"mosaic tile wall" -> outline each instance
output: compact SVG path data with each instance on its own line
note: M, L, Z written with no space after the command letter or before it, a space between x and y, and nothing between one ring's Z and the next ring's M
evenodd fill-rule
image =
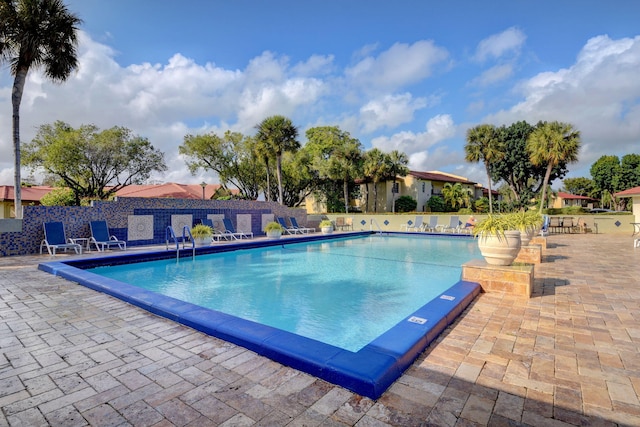
M289 217L294 215L300 224L306 224L307 216L304 210L285 207L273 202L166 199L132 198L122 198L112 201L99 201L88 207L30 206L25 206L22 224L22 232L0 232L0 256L23 255L39 253L40 244L44 237L43 222L63 221L68 238L90 237L89 221L106 220L111 234L127 242L128 246L155 244L164 244L166 230L169 225L181 225L173 228L180 237L182 233L182 225L193 225L199 223L205 218L210 218L222 228L222 218L230 218L236 230L251 231L256 236L264 235L263 229L264 215L271 215Z

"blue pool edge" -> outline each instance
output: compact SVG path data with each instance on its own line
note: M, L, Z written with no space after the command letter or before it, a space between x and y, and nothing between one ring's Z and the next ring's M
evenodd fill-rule
M241 346L276 361L373 399L378 399L387 389L413 362L435 338L462 313L480 292L480 284L460 280L437 297L423 306L355 353L305 337L185 302L91 273L80 268L100 264L126 263L167 257L167 251L156 251L80 260L41 262L38 269L112 296L153 313L215 337ZM224 251L257 246L238 244L235 248L225 247ZM285 242L263 242L267 245L281 245Z

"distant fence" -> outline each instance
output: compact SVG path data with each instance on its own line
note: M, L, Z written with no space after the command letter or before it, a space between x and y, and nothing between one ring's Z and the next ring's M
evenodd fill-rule
M264 224L272 220L274 216L295 217L300 224L307 224L306 212L301 209L294 209L271 202L232 200L226 201L208 200L131 198L120 198L113 201L96 201L89 207L25 206L21 227L16 227L16 220L6 220L8 225L0 229L0 256L23 255L39 253L40 244L44 237L43 222L62 221L68 238L90 237L89 221L106 220L111 234L122 240L126 240L129 246L160 244L165 243L165 233L167 226L173 226L177 234L182 235L182 226L186 225L191 226L206 218L212 219L216 225L224 218L231 219L236 229L258 235L264 234L263 229Z

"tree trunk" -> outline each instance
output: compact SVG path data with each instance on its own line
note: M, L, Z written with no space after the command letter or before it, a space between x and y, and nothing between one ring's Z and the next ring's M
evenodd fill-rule
M486 164L486 169L488 180L488 188L489 208L489 213L492 214L493 212L492 191L491 178L490 169L488 164Z
M14 159L14 202L15 216L18 220L22 218L21 174L21 160L20 137L20 124L19 113L21 100L28 69L19 69L16 74L14 81L12 92L13 124L13 137Z
M547 166L547 171L546 169L544 180L543 182L542 193L539 212L542 213L544 203L546 196L546 191L549 179L553 165L550 162Z
M377 213L377 186L378 182L376 181L374 181L374 213Z
M268 157L265 158L266 176L266 184L265 195L265 199L267 202L270 201L270 173Z
M348 213L348 206L349 202L348 181L346 178L343 182L343 190L345 202L345 213Z
M278 200L279 204L283 205L283 193L282 176L281 155L278 155L276 161L277 159L277 168L278 190Z

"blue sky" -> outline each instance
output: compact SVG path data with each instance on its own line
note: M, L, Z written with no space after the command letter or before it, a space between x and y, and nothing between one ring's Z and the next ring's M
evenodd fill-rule
M157 182L217 182L208 170L192 177L176 151L186 134L232 131L253 134L255 125L270 114L288 115L300 131L300 141L305 142L304 132L315 125L337 125L359 139L366 148L398 149L408 153L413 170L438 170L462 175L487 185L483 166L464 162L465 130L480 123L505 124L521 121L558 120L571 123L582 133L583 145L578 163L570 166L570 176L589 176L589 166L603 154L640 153L640 2L635 0L611 1L409 1L286 1L282 0L186 1L179 4L165 0L67 0L68 7L82 19L79 50L81 67L61 86L46 81L39 72L30 72L21 108L22 141L30 141L39 125L62 119L74 126L92 123L103 129L118 125L130 128L165 152L170 172L152 178ZM0 184L12 184L11 107L11 79L5 66L0 70L0 138Z

